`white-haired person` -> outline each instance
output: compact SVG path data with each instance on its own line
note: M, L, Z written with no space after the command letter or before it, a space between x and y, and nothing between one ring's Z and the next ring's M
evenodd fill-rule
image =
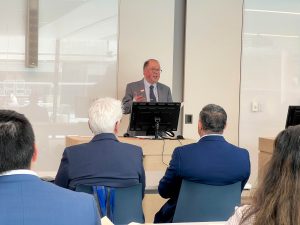
M143 196L145 187L145 173L143 163L142 149L134 145L119 142L116 136L118 132L122 115L122 106L120 101L112 98L100 98L93 103L89 110L89 126L94 135L93 139L88 143L81 144L68 147L64 150L59 169L55 179L55 184L65 188L74 190L77 185L101 185L113 187L126 187L141 183L143 187Z

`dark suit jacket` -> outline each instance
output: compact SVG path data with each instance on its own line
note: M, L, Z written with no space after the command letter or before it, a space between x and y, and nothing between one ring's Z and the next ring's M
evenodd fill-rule
M143 194L145 187L145 173L143 165L143 157L142 150L140 147L133 145L119 142L113 133L103 133L98 135L97 135L88 143L67 147L64 151L59 169L55 179L55 184L66 188L75 189L76 186L81 184L92 185L102 185L114 187L126 187L141 183L143 187Z
M17 225L21 224L34 225L39 225L43 224L52 225L83 225L81 224L92 225L100 224L100 220L95 202L93 196L83 193L78 193L61 188L55 185L41 180L37 177L33 175L21 174L23 175L18 175L0 176L0 225Z
M197 143L183 146L176 148L173 153L172 158L164 176L160 181L158 189L160 195L164 198L170 198L167 202L155 216L155 223L172 222L180 189L181 183L183 179L200 183L214 185L222 185L231 184L240 181L242 182L241 189L242 191L250 175L250 165L249 154L247 150L240 148L229 143L225 140L223 136L210 135L202 138Z
M144 83L144 79L141 80L127 84L126 89L125 95L122 101L123 106L124 114L128 114L131 113L131 109L134 96L134 93L140 93L140 90L144 90L145 88ZM172 98L171 91L169 87L161 83L157 83L158 101L159 102L172 102ZM144 98L146 99L146 95L145 92L142 92Z

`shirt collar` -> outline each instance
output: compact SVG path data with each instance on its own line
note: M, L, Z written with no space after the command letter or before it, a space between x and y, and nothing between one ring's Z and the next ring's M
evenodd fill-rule
M154 90L156 88L157 84L158 83L151 84L148 82L147 81L145 78L144 81L145 88L149 89L151 85L154 86Z
M24 169L19 169L17 170L12 170L1 173L0 172L0 176L18 175L25 175L23 174L38 176L37 173L33 172L35 171Z
M221 134L206 134L208 135L204 135L200 137L200 140L205 137L210 136L219 136L223 137L223 135Z

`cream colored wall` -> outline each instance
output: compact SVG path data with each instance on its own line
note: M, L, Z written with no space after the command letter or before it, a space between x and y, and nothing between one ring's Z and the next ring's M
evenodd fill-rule
M142 79L143 75L143 71L142 69L144 61L150 58L155 58L160 61L163 72L161 75L160 81L172 88L173 60L173 47L174 25L174 6L175 4L173 0L120 0L119 17L119 32L118 79L117 90L118 88L118 98L122 99L125 93L126 85L128 83ZM129 116L125 116L123 119L120 134L124 133L127 129Z
M183 133L185 137L198 139L197 128L198 116L201 109L205 104L214 103L223 106L228 115L228 121L225 136L227 140L238 145L239 123L239 99L240 77L241 36L242 28L242 0L229 0L225 1L211 0L200 1L196 0L187 0L186 42L185 63L184 106L184 114L193 114L193 124L183 124Z

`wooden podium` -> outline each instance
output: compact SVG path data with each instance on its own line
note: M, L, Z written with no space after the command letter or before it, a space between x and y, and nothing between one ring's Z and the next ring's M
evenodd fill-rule
M174 149L179 146L184 145L190 144L196 141L188 139L178 140L162 139L156 140L150 139L130 138L118 137L119 141L122 142L131 144L136 145L141 147L143 151L144 161L144 167L146 171L165 171L169 163L172 154ZM66 136L66 147L78 144L90 142L89 141L93 138L90 136Z

